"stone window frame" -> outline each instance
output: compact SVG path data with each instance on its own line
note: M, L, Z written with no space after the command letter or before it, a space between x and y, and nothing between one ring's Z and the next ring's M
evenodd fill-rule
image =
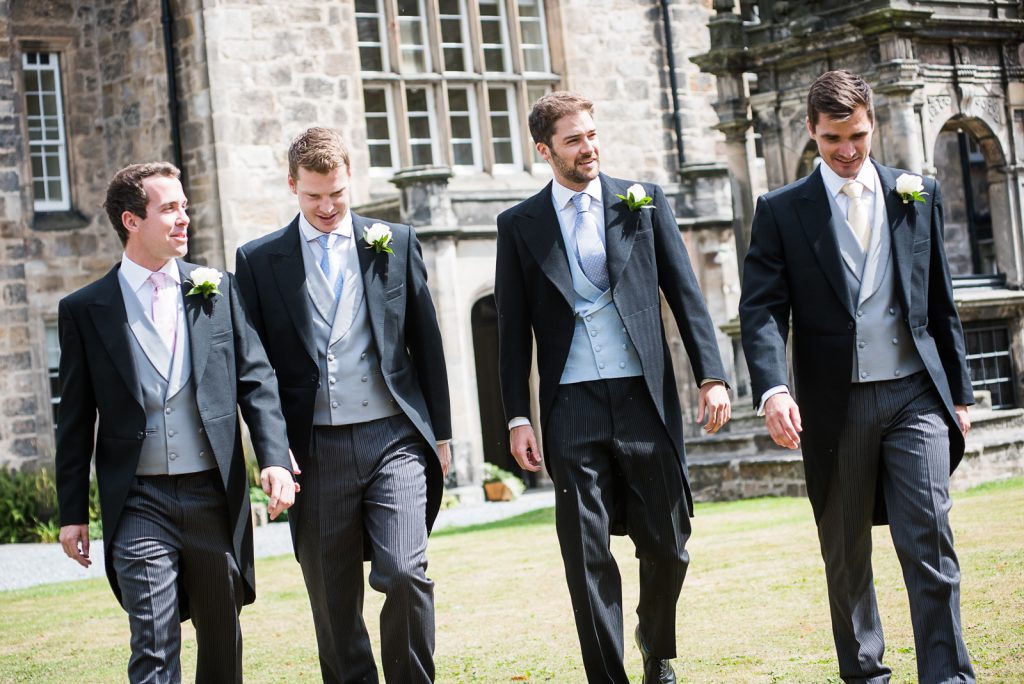
M446 71L444 56L445 43L441 41L441 0L419 0L426 12L427 39L432 69L429 73L407 73L402 71L400 59L401 44L397 19L399 0L375 0L385 19L380 22L381 40L389 52L382 61L392 66L389 71L361 71L362 89L384 89L387 93L388 117L392 148L392 165L388 167L370 165L369 173L374 176L387 176L401 168L411 166L413 158L406 95L409 88L426 87L433 98L431 127L437 132L433 165L450 167L456 173L476 173L505 174L526 171L546 170L547 166L536 154L527 127L527 116L533 101L531 95L556 89L562 81L558 71L562 65L557 0L535 0L540 11L545 60L549 72L525 72L521 39L520 0L497 0L501 8L508 51L507 70L500 72L486 70L478 0L457 0L465 13L462 29L468 55L467 71ZM472 89L476 107L473 165L455 165L454 160L453 140L447 86ZM512 137L514 163L504 165L495 159L489 104L489 88L508 88L510 102L514 108Z
M64 151L67 174L67 186L68 208L61 210L37 210L33 196L31 227L39 231L56 231L75 230L88 226L90 221L76 206L76 199L74 170L76 169L75 150L71 143L75 135L73 124L68 115L69 100L67 96L68 80L63 76L75 73L73 38L65 36L51 36L28 35L15 39L17 92L20 99L18 105L21 111L22 138L25 142L25 153L24 178L33 179L30 158L27 111L24 88L25 80L23 65L25 53L56 53L61 74L60 113L64 134ZM33 184L29 182L30 194L34 194L31 188Z

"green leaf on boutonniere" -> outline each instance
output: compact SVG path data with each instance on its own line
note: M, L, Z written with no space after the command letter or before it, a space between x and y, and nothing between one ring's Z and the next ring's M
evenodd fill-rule
M647 195L642 185L637 183L630 186L627 190L626 195L616 194L616 197L625 201L630 211L636 211L645 208L655 208L652 204L653 198Z

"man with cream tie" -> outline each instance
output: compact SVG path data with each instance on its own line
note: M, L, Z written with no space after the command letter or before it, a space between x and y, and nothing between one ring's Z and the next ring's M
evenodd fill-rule
M949 520L949 475L962 457L972 395L961 328L944 251L942 202L938 183L881 165L869 159L874 121L871 89L859 75L833 70L816 79L808 94L807 127L823 161L809 176L761 197L753 220L751 244L744 266L740 313L743 343L757 406L774 441L782 447L802 449L808 493L814 513L826 575L839 672L845 682L888 682L892 672L882 661L884 642L871 573L871 525L888 523L907 586L920 682L974 682L974 676L960 625L959 572ZM789 392L786 347L791 319L795 387Z
M180 682L180 621L192 618L198 644L197 682L242 682L242 648L238 611L254 599L253 552L248 480L237 414L240 407L250 432L265 491L271 495L271 517L290 506L295 496L275 376L256 334L250 326L231 276L179 260L187 251L188 216L178 170L168 163L136 164L121 170L109 184L105 208L124 246L124 258L106 276L62 300L59 307L61 399L57 433L56 474L61 523L60 540L67 555L84 566L90 565L88 523L90 462L95 452L105 538L105 566L112 589L129 615L132 647L127 676L131 682Z
M707 418L706 430L715 432L730 419L730 403L714 329L668 201L659 186L618 180L599 173L599 148L592 102L577 94L558 92L542 97L534 106L528 123L538 151L552 168L554 180L537 194L499 215L495 291L499 322L500 379L512 453L522 468L537 472L543 460L530 419L530 379L535 337L540 378L540 416L548 469L556 488L556 526L587 677L590 682L625 682L621 580L609 546L611 534L630 534L640 563L639 624L635 634L643 659L645 684L675 682L669 659L675 657L676 607L689 561L686 549L693 504L686 477L681 410L661 313L661 293L674 315L700 389L697 421Z
M373 221L349 211L351 174L347 148L337 131L313 127L294 139L289 150L289 186L298 199L300 212L288 226L240 247L235 258L240 288L279 379L289 441L301 471L302 497L290 514L294 544L312 606L324 682L378 681L377 670L362 614L364 548L372 560L368 583L386 596L380 618L382 667L387 681L415 683L433 681L434 620L433 583L426 577L428 532L439 509L443 477L450 463L451 416L443 347L418 242L410 226Z

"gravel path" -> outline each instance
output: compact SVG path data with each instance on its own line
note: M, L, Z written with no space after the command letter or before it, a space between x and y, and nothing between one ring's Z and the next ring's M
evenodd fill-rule
M102 540L91 543L90 554L94 564L86 570L66 557L58 544L0 544L0 591L24 588L41 584L105 577ZM534 510L554 506L554 493L551 489L528 492L513 502L464 504L439 513L434 530L487 523L511 517ZM275 523L254 529L254 551L257 558L283 555L293 553L288 525Z

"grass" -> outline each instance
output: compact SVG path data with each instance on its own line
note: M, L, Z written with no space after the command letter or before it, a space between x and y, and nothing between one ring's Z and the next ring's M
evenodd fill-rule
M698 506L690 545L691 564L678 609L679 657L674 664L682 682L838 682L822 568L809 504L801 499L762 499ZM489 525L440 532L430 540L431 576L436 581L438 682L585 682L550 509ZM962 622L979 681L1024 682L1024 480L1018 479L955 494L952 520L962 567ZM91 580L0 593L0 682L123 682L128 653L128 622L103 581ZM242 611L247 682L320 682L312 623L299 568L291 556L257 561L258 601ZM903 581L886 528L875 528L875 578L887 641L886 657L896 682L916 681L913 639ZM627 636L633 633L637 595L637 567L629 539L615 538L612 545L623 575ZM190 624L184 625L183 670L189 680L195 665L195 647ZM381 596L368 590L365 613L375 645ZM635 681L640 682L640 656L628 637L625 662Z

